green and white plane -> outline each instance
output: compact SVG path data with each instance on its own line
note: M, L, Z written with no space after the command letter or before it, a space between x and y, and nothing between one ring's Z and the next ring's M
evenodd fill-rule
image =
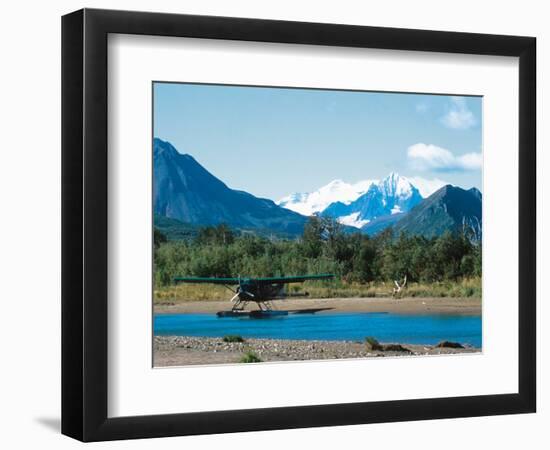
M220 317L229 317L247 314L253 317L261 318L288 314L288 311L274 310L271 302L274 300L281 300L290 297L301 297L309 295L308 293L294 294L285 293L285 285L291 283L298 283L310 280L325 280L334 278L334 274L320 274L316 275L311 275L256 278L246 277L228 278L206 277L178 277L174 278L174 283L207 283L223 285L235 293L231 300L234 304L230 311L223 311L216 313ZM250 302L254 302L258 305L259 311L244 312L244 308Z

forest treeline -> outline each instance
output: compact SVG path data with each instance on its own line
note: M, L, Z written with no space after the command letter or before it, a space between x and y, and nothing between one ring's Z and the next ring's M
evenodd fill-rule
M361 233L347 233L339 223L329 218L311 217L301 238L296 240L276 240L242 233L238 235L225 224L202 228L194 240L188 241L170 241L156 228L154 236L155 284L157 288L170 285L175 276L226 277L248 276L252 277L331 273L342 283L367 283L391 281L407 276L409 282L430 283L448 281L454 282L481 276L481 244L461 233L447 232L441 236L429 239L421 236L395 235L390 227L373 238Z

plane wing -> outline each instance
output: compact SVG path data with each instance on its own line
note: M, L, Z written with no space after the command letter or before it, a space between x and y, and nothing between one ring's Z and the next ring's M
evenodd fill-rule
M173 279L175 283L206 283L226 285L238 285L240 281L239 278L229 278L207 277L177 277Z
M318 275L288 276L284 277L245 278L229 278L207 277L178 277L174 278L174 283L206 283L226 285L238 285L245 281L261 284L282 284L302 282L309 280L319 280L330 279L335 276L332 274L320 274Z
M283 284L290 283L303 282L307 280L322 280L334 278L334 274L321 274L317 275L308 275L298 276L276 277L269 277L253 279L258 283L261 284Z

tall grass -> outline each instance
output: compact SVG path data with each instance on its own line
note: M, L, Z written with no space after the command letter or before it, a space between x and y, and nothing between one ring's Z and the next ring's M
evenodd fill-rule
M158 288L154 290L154 301L158 304L169 304L178 301L191 301L214 300L227 300L234 295L230 290L223 286L218 285L200 284L179 284Z
M287 292L301 294L308 292L310 298L377 298L392 297L393 281L366 283L346 283L338 280L327 282L306 282L302 284L296 284L288 285ZM464 298L469 297L480 298L482 294L482 286L480 277L468 278L457 281L447 281L428 283L409 283L400 297L441 297ZM159 288L154 291L154 300L156 304L171 304L184 301L227 300L234 295L230 290L223 286L204 284L178 284Z

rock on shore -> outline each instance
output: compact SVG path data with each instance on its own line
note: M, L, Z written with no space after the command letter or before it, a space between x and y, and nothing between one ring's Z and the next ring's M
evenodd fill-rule
M263 361L292 361L359 358L397 356L454 354L459 353L475 353L481 350L473 347L459 348L442 348L434 346L404 344L386 347L392 349L402 348L406 350L388 350L372 351L365 343L349 341L325 341L262 339L247 339L243 342L224 342L222 338L191 337L181 336L154 336L154 367L234 363L239 363L242 357L248 352L252 352Z

